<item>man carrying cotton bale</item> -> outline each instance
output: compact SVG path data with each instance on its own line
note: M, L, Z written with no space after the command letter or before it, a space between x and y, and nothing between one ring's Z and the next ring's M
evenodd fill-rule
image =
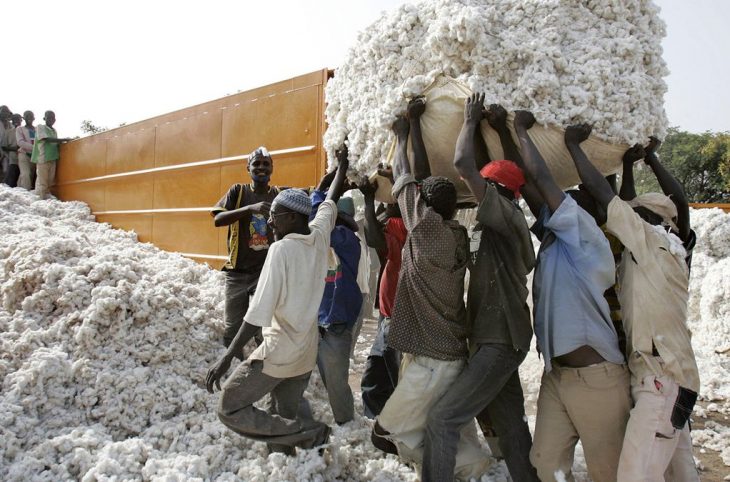
M268 223L276 238L263 266L256 291L241 327L224 355L208 372L206 383L208 391L212 393L215 384L220 390L220 380L228 370L233 359L257 332L262 331L263 341L247 360L239 365L223 386L218 406L218 416L227 427L246 437L266 442L271 450L293 454L296 447L309 448L326 443L331 429L323 423L312 420L307 414L297 412L317 357L318 340L317 317L318 304L311 301L321 299L324 292L328 261L330 234L335 224L337 213L336 202L342 191L348 166L347 156L339 155L338 171L326 198L321 204L313 220L308 222L312 201L304 191L297 189L283 190L272 202ZM269 393L271 400L268 412L257 409L253 404Z
M500 135L506 157L523 163L506 125L507 112L501 106L493 105L488 113L483 112L484 94L475 94L466 100L463 126L457 142L454 166L479 203L475 235L479 237L478 250L473 253L466 314L470 324L469 340L471 355L464 370L460 373L447 392L430 410L426 431L422 481L452 481L460 429L476 417L489 417L499 437L500 447L513 481L539 481L529 459L532 442L525 416L524 401L518 370L530 347L532 329L527 297L527 276L536 262L528 226L516 201L525 182L522 171L514 162L503 160L489 162L489 156L478 125L485 116Z
M405 460L421 463L427 416L430 407L444 394L463 367L468 353L466 339L468 335L463 297L465 272L468 260L467 234L465 228L453 219L456 207L456 188L447 178L430 177L430 170L419 128L420 116L425 110L425 99L417 98L408 105L409 120L400 116L392 126L398 142L393 168L395 179L393 193L399 204L404 224L408 232L402 256L402 264L387 344L403 353L400 379L396 388L377 418L371 438L375 446L390 453L397 453ZM481 476L489 466L489 460L482 452L476 440L476 431L472 422L470 436L461 436L456 465L457 478L466 479ZM408 132L412 131L415 176L411 175L407 150ZM419 191L417 179L424 179Z
M211 211L216 227L228 226L227 246L228 250L228 258L223 267L226 280L225 288L224 329L223 339L224 345L228 347L239 330L249 305L249 298L254 292L270 246L274 238L267 225L267 218L272 201L280 193L280 188L269 184L273 169L273 160L267 149L262 146L253 151L249 156L246 169L252 180L250 184L234 184ZM243 352L236 355L242 359Z
M336 225L330 235L330 249L324 294L319 307L318 322L320 336L317 360L317 365L328 394L329 401L336 423L341 425L354 419L354 399L349 383L350 354L352 345L353 330L362 306L363 298L357 280L361 249L360 241L356 233L358 226L354 219L354 204L352 198L341 198L338 202L338 216ZM337 171L324 175L317 188L311 193L312 205L312 218L318 208L324 200Z
M534 324L538 348L544 357L545 365L537 405L537 419L530 458L542 481L572 480L571 470L576 442L580 439L583 446L589 475L596 482L615 481L626 425L631 407L629 387L629 373L618 345L618 338L603 294L615 281L615 267L609 243L595 219L601 217L592 198L581 191L562 192L555 182L542 157L528 133L536 120L530 112L516 111L514 123L529 180L536 188L536 193L525 190L523 194L538 221L531 229L541 241L533 283ZM573 139L574 133L568 129L565 139Z
M383 263L378 293L378 307L380 314L377 333L367 360L361 381L361 387L363 406L365 416L372 419L378 416L397 385L400 360L400 353L388 345L387 341L402 261L402 250L406 240L407 232L397 204L388 204L386 211L387 219L383 227L377 218L374 205L377 184L367 181L359 186L365 200L365 234L368 245L376 250Z
M690 239L689 212L680 186L655 158L656 141L649 145L648 163L656 174L663 189L675 195L676 202L659 194L640 196L628 203L616 195L580 148L580 142L590 135L591 127L585 125L572 128L566 134L566 142L583 183L607 214L606 229L617 237L625 247L619 269L619 296L627 338L627 348L631 377L631 390L634 404L626 431L618 472L618 481L662 481L677 449L692 453L688 421L696 401L700 380L687 324L688 270L685 245ZM690 467L680 468L682 480L698 480ZM680 203L680 216L675 202Z

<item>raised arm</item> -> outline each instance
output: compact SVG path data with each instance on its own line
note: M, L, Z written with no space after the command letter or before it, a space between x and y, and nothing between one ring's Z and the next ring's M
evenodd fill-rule
M566 146L572 157L582 183L591 195L602 208L606 210L608 205L615 196L613 190L608 182L605 178L588 159L580 147L580 143L588 138L592 129L590 125L586 124L571 126L566 129L564 137Z
M409 122L411 143L414 157L414 176L419 181L431 176L430 165L421 130L420 119L426 108L426 99L422 95L410 100L407 111L407 117Z
M364 199L365 226L365 237L367 245L377 250L382 250L386 249L386 241L381 223L377 219L374 205L375 197L375 193L377 189L377 180L374 184L366 180L360 184L359 188L363 195Z
M338 164L335 175L327 194L326 200L330 200L336 203L345 190L346 177L349 166L348 151L347 145L343 143L341 147L335 152L338 160Z
M526 169L524 161L516 144L507 126L507 111L499 104L491 104L485 114L489 124L498 134L504 153L505 159L513 162L526 173ZM530 210L536 218L539 214L544 202L533 181L526 175L526 184L519 190L525 200Z
M545 162L536 146L529 136L527 131L535 124L535 119L532 113L527 111L515 111L514 127L520 143L525 172L529 180L535 184L537 190L542 198L547 204L552 213L560 206L565 195L555 182Z
M677 209L677 226L679 230L679 237L684 241L688 240L691 230L689 211L689 207L686 195L682 186L660 162L656 153L661 143L657 138L652 136L645 150L646 155L644 159L645 163L652 169L664 194L668 196L673 202Z
M396 180L401 176L411 174L411 168L408 160L407 145L408 137L410 128L408 120L404 116L399 116L393 124L392 129L396 137L397 143L395 154L392 167L394 180Z
M464 115L464 121L456 143L454 159L454 167L475 197L478 203L483 200L485 192L485 182L479 171L477 164L475 148L475 135L478 134L480 138L479 126L483 116L483 108L484 94L476 93L467 98L465 102Z
M622 200L629 201L636 197L633 169L635 162L643 158L645 154L642 145L636 144L627 150L624 154L622 160L623 165L622 178L622 184L619 192L619 196Z

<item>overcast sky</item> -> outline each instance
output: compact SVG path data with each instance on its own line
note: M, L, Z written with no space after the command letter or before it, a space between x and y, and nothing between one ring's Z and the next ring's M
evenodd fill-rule
M381 12L405 2L398 0L343 1L328 0L302 1L210 0L206 1L130 0L87 1L77 0L56 1L38 0L30 2L4 1L0 26L6 45L0 85L0 103L6 104L15 112L32 109L40 123L44 110L55 109L59 136L79 135L81 120L88 119L101 126L112 127L136 121L326 67L336 68L356 38L357 32L373 22ZM730 131L730 63L727 56L730 49L730 0L658 0L668 32L664 42L664 57L671 71L665 102L670 124L692 131Z

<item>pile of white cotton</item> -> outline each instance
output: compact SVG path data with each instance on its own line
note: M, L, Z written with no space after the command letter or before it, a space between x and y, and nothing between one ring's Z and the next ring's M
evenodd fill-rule
M416 4L407 4L385 14L361 33L326 88L328 130L325 135L325 146L332 162L335 150L348 134L352 168L363 174L370 174L377 163L386 158L390 142L390 126L397 115L405 110L408 98L421 93L440 73L461 80L474 90L486 92L486 103L500 103L509 110L528 109L533 111L539 123L565 126L579 122L592 123L597 136L610 142L632 144L645 141L650 134L663 137L667 123L662 99L667 88L662 78L668 74L660 43L665 34L665 27L652 0L621 2L609 0L546 0L526 2L521 0L425 0Z
M350 424L335 426L320 378L314 373L306 394L316 417L334 427L330 443L322 456L317 450L299 451L296 457L268 454L265 445L238 436L219 423L215 411L218 395L209 395L202 384L206 371L221 353L223 282L221 274L184 258L136 241L135 235L94 222L86 205L76 202L40 201L34 194L0 185L0 424L0 480L222 480L227 481L332 480L415 481L418 474L392 456L385 456L369 442L371 423L358 414ZM691 217L698 235L691 282L690 324L702 380L701 398L711 403L706 411L730 412L730 216L717 210L694 210ZM543 365L533 349L521 368L530 425L534 427L534 407ZM694 435L702 447L720 450L730 465L729 428L709 424ZM350 376L359 380L373 334L361 335ZM504 462L495 465L483 481L508 481ZM579 451L574 469L577 480L587 480L584 460ZM363 412L356 395L356 414Z

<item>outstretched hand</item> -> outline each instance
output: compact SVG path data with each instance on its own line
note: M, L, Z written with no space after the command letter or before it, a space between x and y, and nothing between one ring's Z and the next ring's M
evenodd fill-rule
M232 359L227 353L222 356L214 366L209 369L206 379L206 387L209 393L214 393L214 385L221 391L220 380L227 372L230 367Z
M649 139L649 142L645 149L646 156L647 155L655 154L661 145L661 141L656 137L652 135Z
M565 133L564 138L566 145L577 145L588 139L592 131L592 126L588 124L584 123L582 124L574 125L567 127Z
M535 124L536 120L532 112L524 110L515 110L514 124L514 128L517 129L523 128L524 129L529 129Z
M498 130L506 127L507 115L507 111L501 105L497 104L491 104L484 114L489 124L493 129Z
M407 118L411 120L415 120L421 117L425 111L426 107L426 98L421 95L410 100L407 109Z
M644 158L646 154L643 146L638 143L628 149L624 154L622 159L623 163L628 164L632 164Z
M258 203L252 204L248 206L248 210L253 213L260 214L268 216L269 212L271 208L271 203L263 201Z
M338 165L343 163L344 162L348 162L349 151L346 142L343 142L340 146L335 152L336 157L338 161Z
M465 100L464 121L468 124L478 124L484 117L484 103L485 93L474 93Z

